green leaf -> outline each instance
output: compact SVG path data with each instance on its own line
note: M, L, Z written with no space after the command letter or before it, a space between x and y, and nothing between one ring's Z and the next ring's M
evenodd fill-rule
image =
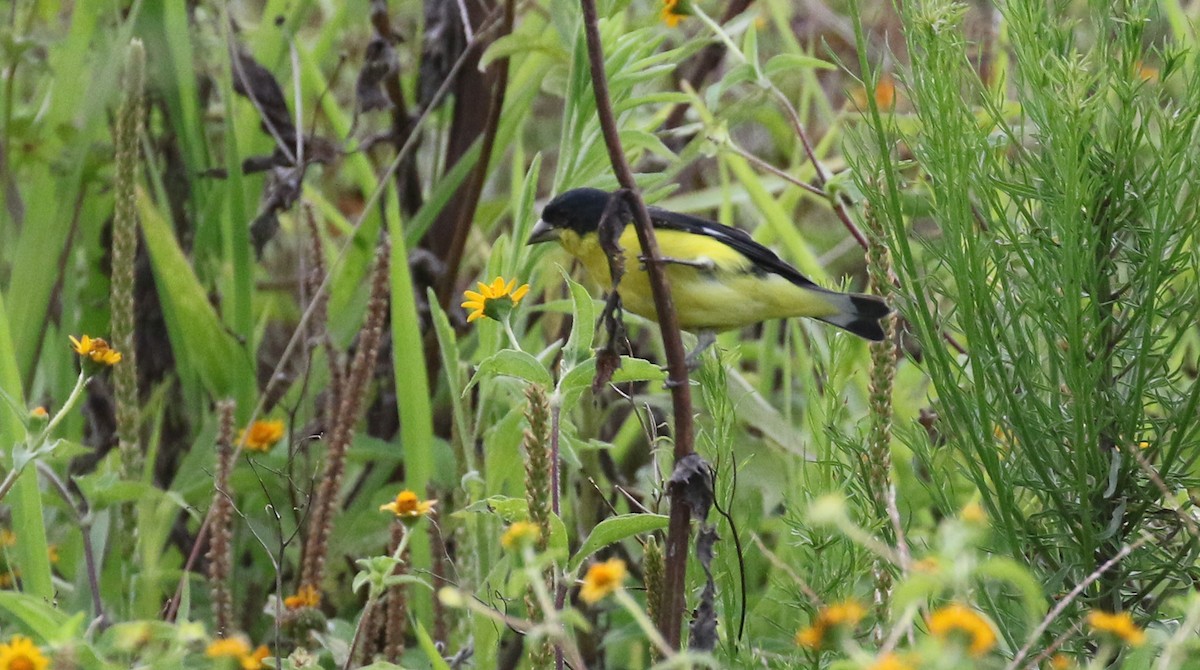
M4 611L27 626L34 635L44 640L54 642L72 639L80 632L81 625L86 615L81 611L70 617L62 611L50 606L39 596L12 591L0 591L0 611Z
M665 381L667 377L666 372L659 365L644 359L627 356L622 356L620 366L614 374L611 382L616 383L624 383L638 381Z
M443 658L436 645L419 620L415 622L416 624L416 634L419 645L429 660L434 670L452 670L450 665Z
M816 57L792 53L787 53L774 56L766 64L765 71L768 77L774 77L785 72L800 71L810 69L819 69L832 70L837 68L834 64Z
M994 557L982 561L975 570L975 575L984 579L993 579L1007 582L1017 588L1021 593L1027 614L1032 618L1038 617L1047 610L1042 584L1037 581L1028 568L1010 558L1004 557Z
M202 386L216 397L236 395L239 406L249 411L255 388L253 373L255 367L245 349L237 343L224 327L209 301L207 292L196 277L171 228L145 193L139 192L138 199L140 222L154 274L157 291L162 304L168 332L176 359L176 368L185 378L190 371L197 375Z
M452 514L453 517L460 517L469 514L493 514L499 517L506 525L518 521L525 521L529 520L528 504L525 498L519 498L497 495L476 502ZM551 532L549 540L550 549L561 552L565 557L568 548L566 527L558 515L551 514Z
M595 374L596 359L593 357L571 368L559 381L557 389L564 399L564 407L569 407L574 404L579 394L591 387ZM665 381L666 373L660 366L644 359L622 356L620 366L614 374L611 383L624 383L638 381Z
M913 603L923 602L940 594L946 586L946 580L944 575L929 573L914 573L898 584L893 595L893 603L897 611L903 610Z
M553 382L550 372L532 355L523 351L504 349L481 362L474 376L463 391L464 396L480 379L498 375L514 377L549 387Z
M563 368L574 368L578 363L591 357L591 349L594 339L596 313L595 304L589 292L580 284L572 280L565 270L561 270L563 277L569 288L573 304L573 323L571 332L563 352Z
M753 68L756 75L761 76L762 72L759 57L757 41L757 32L753 24L750 24L744 35L742 49L747 62Z
M568 568L572 571L578 568L586 558L600 549L614 543L635 535L667 527L670 517L657 514L627 514L605 519L597 525L583 542L578 551L570 560Z
M634 149L641 149L650 152L667 159L672 160L676 158L674 152L662 142L656 134L636 129L626 129L620 131L621 140L627 151Z

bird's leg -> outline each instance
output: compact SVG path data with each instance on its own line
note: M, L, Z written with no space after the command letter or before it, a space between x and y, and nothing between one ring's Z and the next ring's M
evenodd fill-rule
M641 269L644 270L649 262L653 261L663 265L674 264L696 268L707 272L711 272L716 268L716 264L710 259L705 257L690 260L667 257L661 257L654 259L645 255L638 256L641 265Z
M716 333L712 330L702 330L697 333L698 340L696 347L685 356L685 365L690 374L701 366L703 353L716 342ZM675 380L668 378L664 383L664 388L669 389L679 384Z
M685 359L685 363L689 371L694 371L701 365L703 353L716 342L716 333L711 330L702 330L697 333L698 340L696 346L692 351L688 353Z

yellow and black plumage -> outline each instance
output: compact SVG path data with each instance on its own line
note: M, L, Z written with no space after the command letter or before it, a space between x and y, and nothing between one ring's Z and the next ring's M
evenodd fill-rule
M879 320L891 313L884 300L870 295L838 292L820 287L741 230L710 221L653 207L648 208L668 276L681 328L702 334L744 327L771 319L801 316L815 318L870 340L882 340L885 336ZM603 286L611 285L607 258L601 246L597 229L611 194L597 189L581 188L564 192L545 206L528 244L558 241L565 250L581 261L591 278ZM626 310L653 320L655 313L653 299L629 208L623 205L616 211L623 229L618 241L626 257L626 273L617 289Z

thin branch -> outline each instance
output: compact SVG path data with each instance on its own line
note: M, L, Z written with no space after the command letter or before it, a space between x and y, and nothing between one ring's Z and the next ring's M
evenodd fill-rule
M676 462L694 452L694 431L690 385L683 344L666 274L660 261L661 257L647 209L638 192L636 183L623 151L608 89L595 0L581 0L589 61L598 117L613 170L621 187L627 191L643 256L648 259L646 270L652 292L665 352L675 420L674 453ZM679 649L682 619L685 603L684 592L691 510L682 497L682 486L673 491L666 551L666 569L660 621L655 622L672 649Z
M81 531L86 569L94 613L100 630L104 630L108 624L100 594L99 580L94 547L91 536L92 523L90 513L90 507L82 493L77 497L71 493L69 489L50 466L38 460L36 464L37 469L52 485L71 510Z

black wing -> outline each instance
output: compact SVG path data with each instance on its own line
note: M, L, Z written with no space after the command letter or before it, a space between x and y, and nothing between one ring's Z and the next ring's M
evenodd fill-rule
M707 236L728 245L751 260L755 267L781 276L799 286L823 289L806 277L768 248L752 239L750 235L742 230L703 219L654 207L647 207L654 227Z

